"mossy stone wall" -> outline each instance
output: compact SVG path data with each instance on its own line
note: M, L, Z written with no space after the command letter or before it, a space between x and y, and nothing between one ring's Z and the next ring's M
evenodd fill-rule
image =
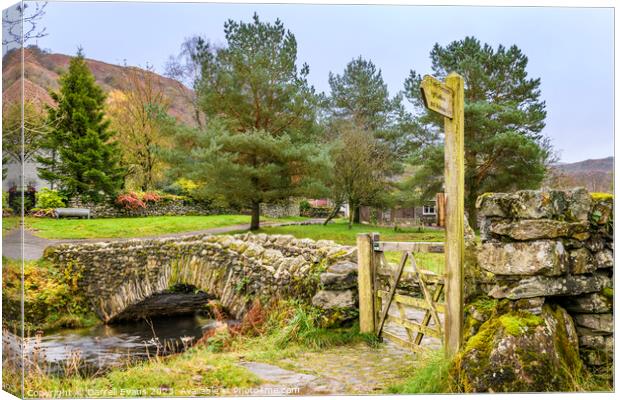
M589 193L583 188L569 190L529 190L512 193L491 193L480 196L477 205L479 211L481 227L481 245L478 252L478 265L487 272L493 274L495 283L488 293L491 298L510 302L513 309L522 309L539 316L545 305L562 308L575 327L581 359L589 366L595 368L613 363L613 195Z

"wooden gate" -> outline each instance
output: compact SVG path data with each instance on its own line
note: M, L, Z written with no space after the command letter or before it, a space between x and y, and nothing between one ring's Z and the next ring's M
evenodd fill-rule
M418 351L425 336L437 338L443 343L444 330L442 317L445 313L444 292L444 276L422 268L417 264L415 256L420 253L444 253L444 243L428 242L382 242L378 234L368 235L370 240L372 279L372 300L374 304L373 322L375 333L413 351ZM398 252L400 260L397 264L388 262L384 252ZM405 335L390 329L390 325L404 329ZM406 285L407 289L401 287Z

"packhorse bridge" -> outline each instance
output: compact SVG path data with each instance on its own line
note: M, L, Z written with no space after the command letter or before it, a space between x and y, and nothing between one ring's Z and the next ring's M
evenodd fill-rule
M314 241L307 239L297 239L290 235L240 234L219 236L209 235L169 239L134 240L109 243L65 244L46 249L45 257L77 278L77 285L86 295L98 316L106 323L124 319L136 319L149 316L180 314L198 310L211 299L217 299L231 316L240 319L255 297L266 299L276 297L305 299L309 301L316 296L316 302L324 307L355 307L356 295L354 288L356 284L356 248L339 245L331 241ZM328 285L321 285L321 273L327 276ZM319 289L324 286L337 288L333 291Z

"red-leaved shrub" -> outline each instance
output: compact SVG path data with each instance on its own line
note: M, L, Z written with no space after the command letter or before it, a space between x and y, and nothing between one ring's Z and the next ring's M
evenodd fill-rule
M129 193L121 194L116 197L116 203L122 207L128 210L136 210L142 208L142 209L146 208L146 204L140 199L136 193L131 192Z
M148 193L144 193L142 197L143 202L147 203L151 202L154 203L160 201L161 197L156 193L150 192L146 192Z

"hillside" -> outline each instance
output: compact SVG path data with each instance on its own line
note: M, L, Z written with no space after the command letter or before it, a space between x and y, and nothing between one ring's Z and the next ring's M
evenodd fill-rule
M551 176L547 182L548 186L560 188L568 188L578 186L582 186L593 192L611 192L613 178L614 164L614 156L600 159L590 159L574 163L558 164L553 166Z
M26 98L42 104L53 104L47 91L58 89L58 77L68 66L71 56L44 52L39 49L30 47L24 51L24 86ZM193 124L193 110L191 102L193 92L175 80L153 73L159 81L166 95L171 101L170 115L187 124ZM91 59L86 59L87 64L94 75L97 82L103 89L107 93L115 89L122 90L124 84L123 71L127 68ZM6 55L3 61L3 98L5 102L19 98L21 82L21 72L20 53L15 51Z

